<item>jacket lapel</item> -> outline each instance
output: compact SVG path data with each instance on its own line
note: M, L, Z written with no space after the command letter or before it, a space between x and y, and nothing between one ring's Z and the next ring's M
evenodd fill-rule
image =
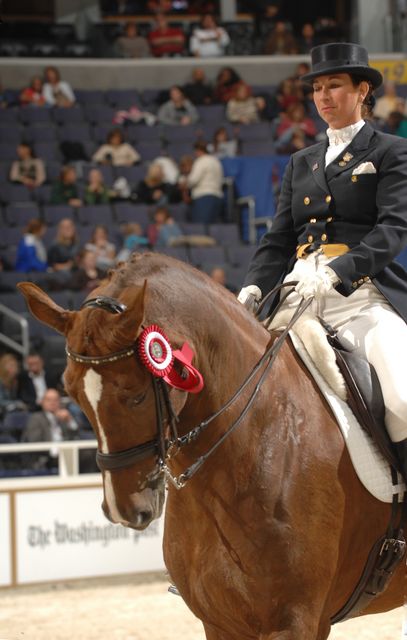
M330 163L326 169L326 178L328 182L333 178L342 172L350 169L359 163L369 152L369 147L374 131L370 124L366 123L354 138L345 150L340 153L337 158Z
M325 171L325 156L327 148L327 142L322 142L311 147L309 152L306 156L306 161L311 170L312 175L316 182L325 192L329 192Z

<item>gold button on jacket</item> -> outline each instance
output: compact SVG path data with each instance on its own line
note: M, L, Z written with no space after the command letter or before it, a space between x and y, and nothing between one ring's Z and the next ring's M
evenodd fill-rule
M304 203L306 206L310 204L311 201L309 197L307 196L305 197L304 198Z

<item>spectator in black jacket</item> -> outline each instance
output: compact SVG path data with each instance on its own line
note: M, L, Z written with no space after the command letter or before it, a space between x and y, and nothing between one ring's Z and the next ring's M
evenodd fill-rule
M195 67L192 72L192 78L190 82L184 85L183 90L184 95L195 105L204 105L211 104L213 100L213 89L206 79L205 72L202 67Z
M25 369L20 372L17 383L17 396L27 407L29 411L37 411L41 410L41 401L48 388L56 387L58 382L56 378L48 373L44 367L44 362L42 357L37 352L32 352L25 358Z

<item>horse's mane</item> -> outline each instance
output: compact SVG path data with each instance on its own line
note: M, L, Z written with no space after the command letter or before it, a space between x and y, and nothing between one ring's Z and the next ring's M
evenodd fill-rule
M164 254L149 252L133 255L129 261L118 264L116 268L110 271L105 280L90 296L103 295L118 299L126 304L134 297L135 289L139 290L147 283L146 323L159 323L164 327L176 327L180 331L199 335L205 323L213 328L216 335L216 325L233 323L239 331L255 335L264 331L261 326L237 301L233 294L214 281L206 274L186 263ZM88 315L88 329L95 336L108 330L109 319L101 325L99 314L92 314L94 321Z

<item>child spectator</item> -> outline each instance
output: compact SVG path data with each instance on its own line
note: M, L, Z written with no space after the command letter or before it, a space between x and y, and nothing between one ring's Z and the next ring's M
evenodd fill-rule
M109 241L107 228L103 225L96 225L93 232L90 242L85 244L85 250L93 252L96 257L96 267L104 272L113 265L116 252L115 245Z
M147 233L149 242L153 247L168 246L171 244L172 239L182 236L182 232L178 225L174 221L166 207L158 207L153 214L153 223L148 226Z
M238 141L234 138L230 139L226 128L222 126L215 131L212 143L208 145L208 151L217 158L234 157L238 154Z
M100 204L104 204L108 203L110 199L109 192L108 188L105 186L103 176L99 169L90 169L88 176L88 181L85 192L84 199L85 204L94 205Z
M156 17L156 23L155 27L148 35L148 39L152 55L158 57L180 56L184 54L185 40L185 35L180 28L169 26L167 19L163 13L158 13Z
M65 165L61 170L59 180L54 183L51 192L51 204L68 204L74 207L78 207L82 205L82 200L80 199L77 184L77 176L75 168L69 165Z
M56 237L54 242L50 247L48 251L48 263L53 271L69 271L74 267L75 259L79 252L79 242L75 225L73 221L69 218L64 218L58 224Z
M18 160L13 161L10 170L10 180L13 182L20 183L31 189L40 186L45 181L46 175L43 161L39 158L35 158L31 146L27 143L22 142L17 147L17 152Z
M149 242L147 238L143 233L142 226L138 223L129 223L122 226L122 234L124 239L122 248L116 256L116 263L128 260L132 253L137 251L139 248L148 246Z
M41 219L31 219L25 230L24 234L17 247L17 254L15 267L15 271L22 272L37 271L42 272L46 271L48 266L47 261L47 255L45 247L42 241L42 238L46 230L46 225Z
M179 86L172 86L170 90L170 99L161 106L157 115L158 120L161 124L168 125L188 125L196 123L199 119L199 115L195 107L185 96Z
M281 114L280 122L277 128L276 133L277 138L276 145L276 150L280 153L288 154L311 145L315 142L315 138L317 131L314 121L310 118L306 116L305 107L300 103L296 104L291 104L284 113Z
M127 22L125 26L123 35L118 37L115 44L119 56L126 58L145 58L150 56L150 49L146 38L139 35L137 29L137 24L134 22Z
M92 158L93 162L104 164L110 164L114 166L131 166L141 161L141 158L138 152L129 144L124 141L124 137L122 131L116 127L107 135L107 142L100 147L94 154Z
M132 195L137 201L147 204L164 205L169 203L178 201L180 197L177 187L164 181L164 177L163 170L160 164L154 163L149 166L146 175L144 179L140 181Z
M78 268L73 271L72 274L67 282L67 287L72 290L90 292L100 284L105 275L105 271L98 268L97 265L97 257L95 252L83 249L78 256Z
M301 89L298 85L295 78L287 78L282 81L278 87L276 96L280 107L280 111L284 111L292 104L301 102L304 98L304 96Z
M244 84L240 84L236 89L235 96L228 101L226 108L226 115L229 121L240 124L247 124L254 123L259 121L259 107L264 106L264 100L261 98L254 98L251 94L250 89Z
M19 97L20 102L21 106L44 106L46 103L43 93L43 82L41 76L34 76L31 80L30 85L22 90Z
M201 20L200 26L194 29L190 41L190 51L193 56L206 58L211 57L217 57L225 55L226 49L230 42L230 38L226 30L218 25L215 18L212 14L205 14Z
M44 72L45 81L43 87L43 96L47 105L51 106L66 107L72 107L75 102L75 95L69 83L61 80L59 70L53 66L47 66Z

